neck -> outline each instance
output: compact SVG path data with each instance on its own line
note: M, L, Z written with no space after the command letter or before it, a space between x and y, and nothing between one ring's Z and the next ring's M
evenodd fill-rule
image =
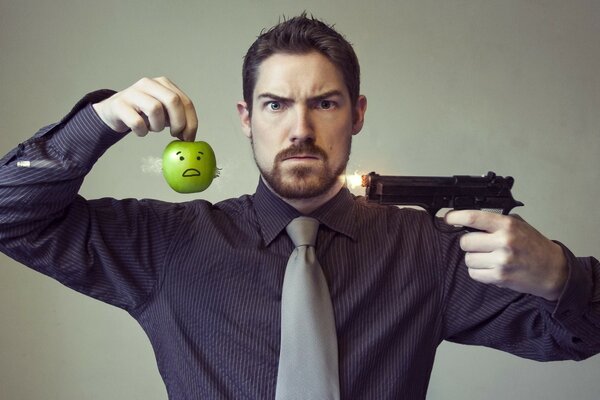
M310 213L329 201L345 186L345 182L341 180L324 193L318 196L305 198L291 199L283 197L273 190L266 180L261 176L263 182L271 192L304 215L310 214Z

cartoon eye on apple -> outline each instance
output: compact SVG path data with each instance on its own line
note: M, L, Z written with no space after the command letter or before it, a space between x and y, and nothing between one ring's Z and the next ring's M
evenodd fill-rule
M162 169L164 178L172 189L180 193L189 193L200 192L209 187L214 178L219 176L219 170L216 166L216 160L214 152L211 146L204 141L188 142L175 140L168 144L163 153L162 164Z

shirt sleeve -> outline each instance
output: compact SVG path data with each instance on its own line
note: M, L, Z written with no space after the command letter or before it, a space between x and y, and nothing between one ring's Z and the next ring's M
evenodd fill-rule
M102 122L90 104L112 95L113 91L100 91L89 94L80 101L68 115L59 122L41 129L30 139L20 144L0 160L0 250L13 259L57 280L75 290L105 302L131 311L144 304L157 285L166 253L184 206L149 200L119 200L111 199L87 200L78 195L83 179L101 155L124 136L112 130Z
M568 360L582 360L600 352L600 263L592 257L576 257L566 247L562 246L568 261L569 273L568 281L558 301L552 302L539 297L481 283L470 278L464 261L464 253L460 250L457 236L445 239L445 255L440 262L446 263L447 273L445 280L444 311L444 339L457 343L487 346L511 353L518 356L539 361Z

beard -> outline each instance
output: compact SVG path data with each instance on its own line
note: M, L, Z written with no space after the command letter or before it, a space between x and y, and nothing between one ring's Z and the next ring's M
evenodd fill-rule
M351 138L346 142L346 156L343 162L336 167L329 164L329 158L326 152L311 141L305 141L283 150L276 155L270 170L260 165L256 159L256 152L254 151L255 160L262 176L270 187L280 196L287 199L302 199L320 196L332 188L338 181L345 170L350 155L351 145ZM320 166L296 166L285 168L281 164L286 159L297 155L306 155L319 157Z

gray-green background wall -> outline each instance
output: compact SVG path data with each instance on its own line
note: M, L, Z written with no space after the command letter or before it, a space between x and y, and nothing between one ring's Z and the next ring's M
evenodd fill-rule
M364 131L355 138L349 172L416 175L482 174L490 170L517 178L513 194L527 205L516 211L545 234L568 245L576 254L599 256L600 196L600 2L596 0L510 0L298 1L84 0L0 0L0 152L4 154L44 125L60 119L84 93L100 88L122 89L144 76L168 76L192 97L200 117L199 138L214 145L222 175L204 194L183 196L170 191L154 164L171 137L158 133L142 139L130 136L108 151L83 184L84 196L149 197L178 201L199 197L214 201L254 191L258 177L246 138L241 133L234 103L242 97L240 72L243 54L262 28L275 24L281 15L294 15L306 10L335 25L354 44L362 64L362 91L370 99ZM149 343L141 329L125 312L82 296L0 255L0 400L46 399L134 399L155 400L167 398ZM540 364L484 348L444 344L440 347L430 387L428 399L598 399L600 388L600 357L584 361Z

